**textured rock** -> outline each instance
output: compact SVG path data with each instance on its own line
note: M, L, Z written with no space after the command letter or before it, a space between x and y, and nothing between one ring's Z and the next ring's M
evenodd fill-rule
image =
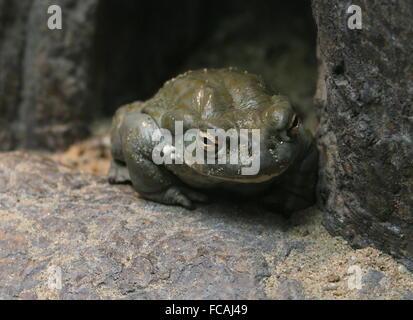
M0 77L0 110L5 116L0 127L0 149L4 150L19 146L29 148L43 147L54 148L61 148L77 139L85 136L88 131L87 126L94 109L93 100L92 75L91 70L92 66L93 38L96 26L95 19L98 0L75 1L71 0L45 1L16 1L0 0L0 21L2 28L0 39L0 67L2 71ZM63 30L48 30L47 23L49 17L47 10L51 4L60 4L63 14Z
M130 186L110 186L105 179L72 171L40 156L18 153L0 154L0 298L62 298L66 299L93 298L163 299L170 298L226 298L230 299L249 298L265 298L262 281L271 274L264 255L273 251L275 247L285 236L281 229L284 224L279 217L269 214L259 214L252 208L245 209L213 205L206 206L192 212L176 207L169 207L140 200ZM55 290L49 287L48 279L55 274L52 268L59 267L62 273L62 290Z
M318 27L319 53L321 64L317 97L321 120L319 135L319 145L322 155L320 190L320 200L326 211L325 224L329 231L348 239L353 246L360 247L373 245L395 256L405 263L408 268L413 269L413 189L413 146L412 135L413 79L412 75L413 47L412 37L413 23L413 3L409 1L330 1L314 0L312 4L314 16ZM362 30L351 30L347 28L347 9L350 4L357 4L362 8L363 18Z
M279 281L278 294L280 298L280 299L287 300L301 300L305 299L304 294L303 296L304 289L302 285L299 281L295 280L291 280L286 278L281 278Z
M9 123L18 118L18 109L17 107L20 102L20 92L22 85L22 78L21 74L22 70L22 57L24 53L26 25L28 17L28 13L30 5L30 1L12 1L0 0L0 94L0 112L2 116L0 120L0 150L6 150L11 149L14 145L14 133ZM19 15L15 14L17 12L21 13Z
M363 277L363 288L361 292L362 294L370 292L375 289L380 287L380 280L385 279L383 273L375 270L368 270L367 274Z
M313 208L294 214L289 222L259 208L256 203L237 204L224 200L200 206L194 211L143 201L129 185L109 185L105 178L83 173L55 163L45 156L19 152L0 153L0 299L147 299L240 298L271 299L348 299L362 298L411 299L411 286L413 275L408 270L400 271L401 266L389 256L371 248L356 250L352 249L341 239L331 237L321 225L322 214ZM349 265L359 265L364 274L362 290L353 290L347 286ZM339 280L326 290L332 270Z

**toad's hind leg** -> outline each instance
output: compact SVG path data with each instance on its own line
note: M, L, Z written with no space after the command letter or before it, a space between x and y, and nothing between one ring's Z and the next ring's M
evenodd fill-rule
M131 180L128 169L125 163L122 162L117 160L112 160L109 171L108 178L108 182L111 184L122 184L129 183L132 181Z

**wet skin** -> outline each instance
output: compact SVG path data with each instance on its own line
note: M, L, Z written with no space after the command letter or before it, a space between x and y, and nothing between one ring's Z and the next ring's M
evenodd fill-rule
M144 198L161 203L179 205L189 208L194 208L194 202L207 202L215 192L226 192L252 198L276 212L289 212L305 208L314 203L318 156L310 132L306 129L303 121L291 105L286 97L273 94L258 76L230 69L206 69L186 73L166 82L154 97L144 102L136 102L119 108L114 117L111 131L112 151L113 159L108 178L110 183L121 183L132 182L134 189ZM184 129L198 129L204 132L209 128L234 129L260 129L260 171L254 175L241 175L242 164L230 164L229 160L223 164L166 164L156 165L152 159L152 151L159 142L153 141L152 136L155 130L162 128L167 129L174 135L176 121L182 121Z

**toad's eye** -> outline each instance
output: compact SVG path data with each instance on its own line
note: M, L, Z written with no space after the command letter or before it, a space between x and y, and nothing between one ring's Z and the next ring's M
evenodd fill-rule
M218 150L218 145L216 137L207 133L208 132L201 132L203 131L199 132L199 140L201 144L201 146L205 149L203 150L215 152Z
M297 114L294 114L290 122L288 129L288 131L295 130L297 130L299 128L300 124L300 119Z

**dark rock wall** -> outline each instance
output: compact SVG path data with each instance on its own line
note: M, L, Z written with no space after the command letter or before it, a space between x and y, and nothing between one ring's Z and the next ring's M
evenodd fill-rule
M77 1L71 0L45 1L36 1L24 0L20 1L0 0L1 23L3 31L0 40L0 62L1 66L0 85L0 109L2 113L2 125L0 129L1 144L0 149L8 149L18 146L25 148L60 148L77 139L86 136L88 120L93 113L94 105L91 85L92 81L90 72L92 64L91 56L93 47L93 36L95 29L95 16L98 0ZM64 15L62 30L49 30L47 26L48 17L47 8L53 4L61 5Z
M317 98L321 120L319 134L319 145L322 155L320 190L320 200L326 211L325 226L334 234L343 236L356 246L373 245L398 257L413 270L413 214L412 210L413 158L412 130L413 82L413 1L326 1L314 0L312 4L315 19L318 26L319 55L321 62ZM352 3L362 7L362 30L350 30L347 26L347 9Z
M22 58L24 54L26 27L30 5L30 1L24 1L0 0L0 150L7 150L12 148L14 144L13 140L13 130L10 123L18 117L18 106L20 102L20 91L22 87ZM18 16L16 12L20 13Z

